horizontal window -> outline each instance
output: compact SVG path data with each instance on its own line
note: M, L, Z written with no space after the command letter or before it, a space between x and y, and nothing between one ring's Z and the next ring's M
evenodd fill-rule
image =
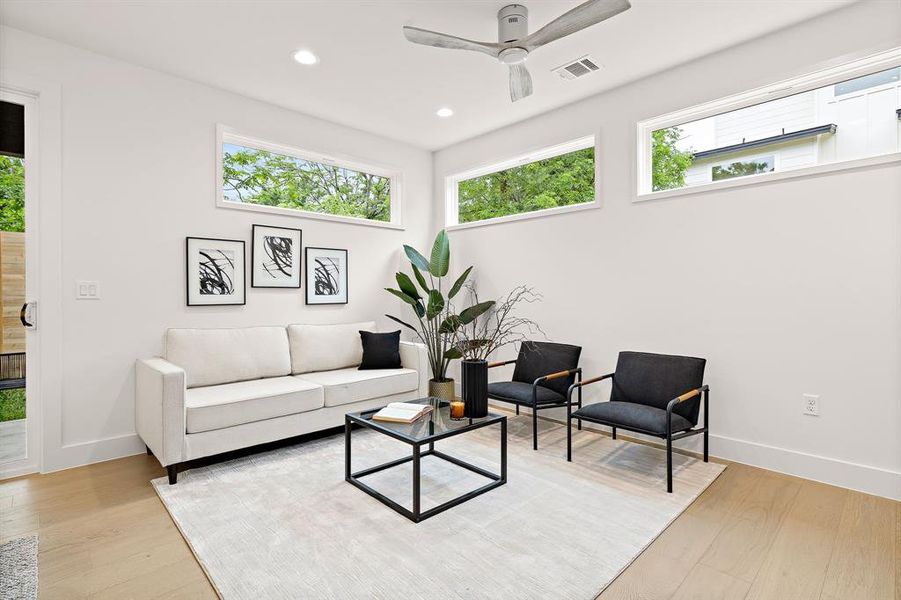
M845 163L901 152L901 123L898 112L901 101L901 67L886 64L901 63L901 51L895 50L878 60L863 60L816 75L789 81L730 99L716 101L670 116L639 123L639 196L748 178L750 182L782 171L802 171L806 168ZM731 105L741 106L730 110L716 110Z
M588 205L595 202L595 157L594 138L590 137L563 144L452 176L447 179L447 226L500 220L520 216L533 216L579 205Z
M228 133L221 133L220 191L219 206L270 209L274 212L295 213L313 217L323 216L385 224L394 223L393 215L400 214L391 203L396 195L397 177L379 168L322 157L312 153Z

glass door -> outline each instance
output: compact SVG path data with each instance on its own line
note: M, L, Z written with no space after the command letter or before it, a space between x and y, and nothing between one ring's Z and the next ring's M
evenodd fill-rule
M28 301L26 269L26 199L33 177L25 177L31 167L26 157L26 114L34 105L34 99L0 90L0 474L18 474L37 470L36 426L33 400L29 398L27 364L29 330L36 324L36 305Z

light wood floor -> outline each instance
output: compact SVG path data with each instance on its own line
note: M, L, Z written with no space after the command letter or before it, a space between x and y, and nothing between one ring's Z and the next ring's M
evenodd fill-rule
M901 600L901 503L732 463L721 477L598 597L602 600L772 599L777 600ZM39 568L41 598L71 600L81 598L143 599L148 598L216 598L215 593L148 481L164 473L153 457L137 456L47 475L31 476L0 482L0 541L32 533L40 534Z

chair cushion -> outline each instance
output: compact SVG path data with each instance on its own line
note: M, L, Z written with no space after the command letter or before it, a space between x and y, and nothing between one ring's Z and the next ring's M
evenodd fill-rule
M620 352L611 389L610 401L623 401L642 404L665 410L669 401L687 392L702 386L706 360L701 358L638 352ZM689 400L678 404L673 412L685 418L693 424L697 424L701 399L699 395Z
M520 347L512 379L513 381L531 384L540 377L562 371L577 368L582 347L565 344L546 342L524 341ZM565 397L569 387L574 382L575 374L567 377L544 382L539 385Z
M187 433L198 433L322 408L324 403L323 390L321 386L289 376L279 377L188 389L185 396Z
M184 369L186 374L186 384L188 388L215 385L233 382L289 375L291 368L287 334L284 327L249 327L226 329L168 329L166 338L165 359Z
M488 393L489 397L518 404L532 404L532 384L522 382L512 381L510 382L497 382L488 384ZM566 397L552 390L539 385L536 389L537 402L540 404L557 403L565 402Z
M292 324L288 326L287 333L290 346L291 373L296 375L304 373L356 367L361 363L363 353L359 331L377 331L374 321L346 324L318 325Z
M327 408L417 390L419 383L419 375L416 370L410 369L359 370L354 368L302 374L294 378L305 381L324 387L324 404Z
M591 404L587 405L573 413L573 417L583 417L589 420L598 421L604 424L661 435L666 435L666 410L636 403L611 401ZM681 416L674 413L671 421L673 433L689 429L694 425Z

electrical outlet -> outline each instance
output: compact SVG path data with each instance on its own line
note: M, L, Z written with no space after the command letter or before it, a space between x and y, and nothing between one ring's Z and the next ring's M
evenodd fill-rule
M812 394L802 394L802 400L803 414L813 416L819 416L819 402L820 396Z

